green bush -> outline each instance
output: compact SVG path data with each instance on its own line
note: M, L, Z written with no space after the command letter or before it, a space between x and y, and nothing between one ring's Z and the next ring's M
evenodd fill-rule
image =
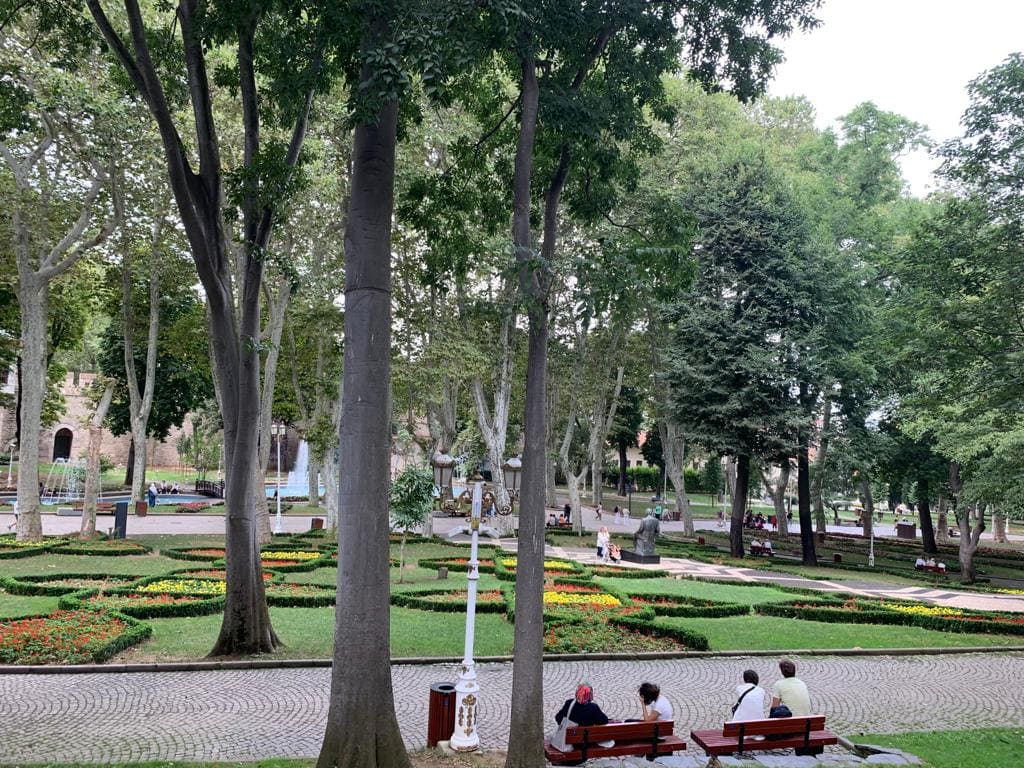
M466 611L468 598L465 590L445 588L441 589L418 590L414 592L396 592L391 595L391 602L394 606L441 612L461 613ZM505 598L499 601L476 602L476 613L505 613L507 608ZM463 599L446 601L436 600L431 600L430 597L437 595L461 595ZM496 590L481 590L481 592L492 592Z
M707 637L697 632L679 627L658 625L653 620L641 615L633 616L628 615L624 616L614 616L609 619L609 623L635 630L647 634L664 637L669 637L679 641L689 649L700 651L709 650L709 643Z
M99 590L82 590L59 598L58 607L64 610L109 610L138 619L149 619L207 615L223 611L225 603L225 596L201 597L190 595L175 595L166 597L181 598L188 601L170 602L159 602L164 593L138 593L129 588L111 590L103 594L101 598L124 599L130 600L133 596L138 595L138 602L134 604L119 605L115 607L96 605L89 602L92 598L100 596ZM146 603L147 598L156 602Z
M703 618L718 618L743 615L749 615L750 607L745 604L724 602L678 595L638 594L628 594L628 598L631 603L643 605L652 609L656 615L661 616Z
M53 547L52 551L57 554L95 556L130 556L146 554L150 552L151 548L140 543L128 540L110 539L92 541L70 540L66 543Z
M268 605L278 607L323 607L335 605L336 593L334 588L326 585L304 584L291 584L284 582L268 583L266 595ZM293 588L297 590L294 594L289 594L288 590ZM298 590L307 590L305 594Z
M126 584L136 580L138 576L109 576L94 574L57 574L31 575L14 577L0 576L0 587L10 594L32 596L61 596L82 590L83 586L53 584L49 583L66 579L105 580L117 581Z

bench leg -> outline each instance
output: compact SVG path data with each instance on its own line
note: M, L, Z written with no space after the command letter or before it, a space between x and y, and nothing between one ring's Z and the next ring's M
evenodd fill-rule
M718 755L712 755L705 768L720 768L720 763Z

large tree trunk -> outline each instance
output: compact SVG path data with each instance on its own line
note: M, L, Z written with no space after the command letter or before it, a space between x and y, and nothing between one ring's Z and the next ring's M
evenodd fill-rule
M590 439L591 476L592 480L592 503L596 506L602 503L605 448L609 431L615 419L624 375L624 366L618 366L615 382L610 400L610 405L606 405L603 386L602 395L595 403L593 414L593 422ZM612 349L616 348L620 345L615 342Z
M531 182L539 93L535 62L527 34L520 34L522 49L521 72L520 125L513 176L513 234L520 284L528 299L528 349L524 425L524 448L515 591L515 613L510 731L506 768L536 768L544 764L543 746L545 714L543 696L543 628L544 493L546 430L545 413L548 319L547 275L542 272L546 265L537 266L530 228Z
M80 532L80 539L90 539L96 536L96 513L97 499L101 485L100 463L103 425L111 403L114 389L113 383L108 383L89 424L89 434L83 510Z
M1000 509L996 509L992 511L993 531L993 541L997 543L1008 543L1007 528L1007 517L1005 512Z
M130 262L126 257L122 266L122 318L123 356L126 378L126 386L129 396L129 417L133 443L135 447L130 491L132 503L142 501L145 497L145 471L147 460L147 442L148 422L152 407L155 388L157 349L159 324L159 306L160 292L158 271L159 267L156 250L162 228L162 219L153 229L151 240L148 317L144 379L140 389L135 362L135 322L133 302L133 279Z
M734 557L743 557L744 553L743 536L743 519L746 508L749 485L749 475L750 459L748 455L742 454L736 458L734 465L736 469L734 491L732 499L730 526L730 554Z
M618 456L618 462L619 470L617 482L617 496L626 496L625 484L626 482L627 466L628 460L627 455L628 445L623 439L617 442Z
M946 504L946 500L944 496L940 496L937 503L937 509L938 529L936 533L936 540L939 545L945 545L949 543L949 531L947 509Z
M663 448L663 455L665 462L664 469L676 493L676 507L684 526L684 534L688 536L694 535L694 529L688 496L685 485L685 476L684 469L686 445L685 440L678 425L670 419L659 419L657 423Z
M810 499L808 449L808 432L807 428L802 428L799 433L797 462L798 476L798 508L801 533L801 543L802 561L804 565L817 565L817 560L812 523L812 517Z
M813 506L816 527L818 532L823 533L827 532L827 521L824 508L823 483L826 462L830 439L830 427L832 416L832 403L830 398L826 395L823 404L821 427L815 460L815 465L811 480L810 490Z
M19 279L18 292L21 327L21 349L22 387L19 392L21 413L20 438L18 445L18 460L17 493L19 513L17 524L17 541L39 541L42 537L38 468L39 444L43 395L47 380L46 351L46 328L48 312L49 286L27 270L22 270L19 263Z
M319 483L320 467L320 462L311 454L308 460L307 482L308 496L308 505L315 508L319 507L320 501Z
M345 300L343 393L339 450L346 467L339 480L338 564L334 656L326 732L317 763L318 768L405 768L409 763L395 714L390 662L388 489L390 481L391 433L390 339L391 335L391 235L398 104L392 100L382 105L375 121L355 128L350 199L345 241ZM361 81L371 81L374 73L369 64L364 64ZM383 22L379 17L373 24L373 34L380 33Z
M927 477L919 477L917 483L917 501L923 548L925 553L934 555L938 553L932 519L929 504L929 483Z
M962 482L959 463L951 460L948 467L948 484L951 506L960 531L958 556L961 572L961 581L966 584L974 583L977 577L974 559L982 534L985 529L984 512L975 508L976 523L972 526L972 516L970 508L960 504L960 495L962 488Z
M553 508L558 506L558 502L556 482L556 464L559 448L558 435L552 427L556 410L559 406L557 377L548 381L548 391L546 397L545 425L547 424L545 446L546 450L545 473L545 501L547 506Z
M861 494L863 498L863 503L864 509L862 517L863 535L864 539L869 539L873 533L874 513L874 509L873 496L869 479L866 474L861 472Z

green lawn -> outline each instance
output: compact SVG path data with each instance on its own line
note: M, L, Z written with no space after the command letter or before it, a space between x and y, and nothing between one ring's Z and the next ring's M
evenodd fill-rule
M794 599L797 595L767 586L742 586L684 579L621 579L597 577L596 581L614 591L625 593L648 594L664 594L679 595L752 605L767 602L780 602Z
M57 609L58 597L44 596L33 596L11 595L0 592L0 616L5 618L25 616L42 613L48 613Z
M1024 751L1024 728L959 731L918 732L898 734L865 735L856 737L855 742L895 747L915 755L926 761L931 768L1006 768L1021 764Z
M657 623L669 626L681 626L698 632L707 636L711 651L762 650L941 647L976 646L1001 646L1021 644L1021 638L1013 636L941 632L905 626L827 623L784 618L752 615L723 618L705 619L664 617L657 619Z

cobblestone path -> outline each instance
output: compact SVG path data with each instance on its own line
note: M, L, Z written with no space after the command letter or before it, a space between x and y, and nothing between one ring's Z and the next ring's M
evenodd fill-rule
M329 669L298 669L68 675L0 675L0 764L82 762L249 760L277 756L316 756L326 719ZM798 675L809 684L816 710L827 715L831 729L848 736L866 733L1024 725L1024 701L1019 688L1024 676L1024 653L907 657L822 657L798 660ZM658 682L673 703L680 730L719 725L727 715L741 670L754 667L768 685L778 677L773 660L735 658L597 662L545 663L545 714L548 719L581 679L594 685L598 701L612 717L637 716L635 688L643 679ZM399 719L409 748L425 745L427 692L431 683L455 678L453 665L395 666L393 673ZM506 745L512 667L508 664L481 665L481 736L485 748Z

